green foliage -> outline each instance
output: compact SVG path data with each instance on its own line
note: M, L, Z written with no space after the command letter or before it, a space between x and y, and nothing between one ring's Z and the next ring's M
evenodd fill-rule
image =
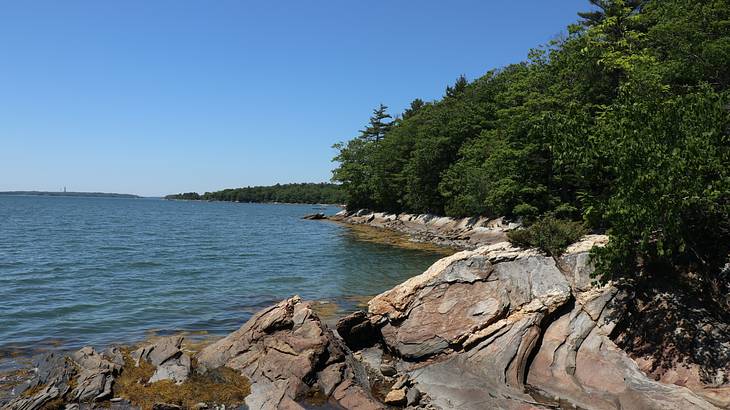
M164 197L165 199L174 200L200 200L201 198L200 194L199 194L195 192L187 192L189 193L184 193L168 195Z
M390 129L392 125L391 119L392 119L391 115L387 113L387 106L380 104L378 108L374 109L368 125L365 129L360 131L361 133L360 138L369 141L379 142Z
M213 192L207 192L202 195L195 193L189 193L165 196L166 199L176 199L222 201L239 202L264 203L272 202L291 203L324 204L344 204L345 195L339 185L327 183L296 183L294 184L277 184L273 186L263 186L229 189Z
M530 52L526 62L491 72L469 83L463 76L447 89L444 99L426 103L416 99L400 119L388 124L379 137L357 138L335 146L339 151L333 179L342 183L349 207L413 213L428 212L453 216L507 216L529 224L545 215L583 223L591 230L610 234L608 247L597 251L599 274L604 279L635 273L637 259L646 266L655 263L700 271L713 281L730 253L730 89L730 4L725 0L662 0L592 0L593 7L564 36Z
M551 215L547 215L528 227L508 232L508 236L511 242L519 246L530 248L534 247L538 248L547 254L556 257L561 255L569 245L575 242L586 234L587 230L585 226L579 222L558 219Z

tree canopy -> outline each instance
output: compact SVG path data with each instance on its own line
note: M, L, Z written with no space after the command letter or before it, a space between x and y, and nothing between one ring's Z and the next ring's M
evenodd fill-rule
M291 184L278 184L271 186L259 186L229 189L212 192L207 192L202 195L194 192L169 195L164 198L168 199L201 200L261 203L279 202L284 203L329 204L341 204L345 202L345 196L339 185L328 183L295 183Z
M610 234L610 244L598 253L599 271L605 279L635 271L635 260L649 265L684 266L700 271L718 272L730 253L730 5L726 0L591 0L592 6L560 37L529 52L527 61L488 72L472 82L461 76L440 101L424 102L418 99L377 138L358 137L334 146L338 149L333 179L342 184L348 207L398 212L431 213L453 216L506 216L530 223L544 217L583 222L589 229Z

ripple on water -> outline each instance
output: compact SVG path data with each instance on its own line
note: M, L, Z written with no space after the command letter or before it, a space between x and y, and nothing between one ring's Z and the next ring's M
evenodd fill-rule
M370 240L362 241L341 225L300 220L301 216L312 212L309 206L174 202L170 201L94 198L0 197L0 304L0 363L4 351L31 352L35 349L63 346L70 349L89 344L101 347L111 343L128 343L144 339L150 329L166 332L201 331L218 336L233 331L260 309L296 293L308 299L336 302L338 311L355 308L356 304L347 302L347 298L360 295L374 295L422 271L441 255L434 252L385 245ZM334 213L338 208L328 208L327 212Z

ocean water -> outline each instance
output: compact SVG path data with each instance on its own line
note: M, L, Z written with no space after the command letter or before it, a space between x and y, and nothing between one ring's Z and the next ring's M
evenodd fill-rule
M310 205L286 205L172 201L152 199L73 198L65 197L0 196L0 360L47 348L71 349L86 345L102 347L115 343L129 343L142 340L151 333L204 332L213 335L223 335L236 329L260 308L295 294L307 299L328 301L342 310L352 309L360 296L377 294L424 270L442 255L431 251L407 249L361 240L350 229L331 222L301 220L302 215L321 211ZM338 208L328 207L324 212L335 213Z

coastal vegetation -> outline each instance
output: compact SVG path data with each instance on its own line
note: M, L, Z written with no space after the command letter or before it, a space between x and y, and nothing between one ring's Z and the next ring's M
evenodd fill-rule
M342 204L345 200L344 193L339 185L330 183L294 183L290 184L278 184L271 186L259 186L230 189L212 192L207 192L201 195L194 192L167 195L164 199L185 200L197 200L264 203L271 203L275 202L284 203L329 204Z
M595 252L599 276L605 280L634 274L639 260L644 272L694 272L694 282L723 294L729 282L721 272L730 252L730 5L725 0L591 0L591 11L579 14L579 20L551 42L530 51L526 61L491 71L471 82L461 75L438 102L415 99L403 114L390 116L384 104L376 108L366 128L353 139L338 144L333 180L343 185L348 209L364 208L392 212L429 213L451 216L502 216L521 221L532 231L516 235L528 243L564 243L540 235L582 232L577 223L594 232L609 233L609 245Z

